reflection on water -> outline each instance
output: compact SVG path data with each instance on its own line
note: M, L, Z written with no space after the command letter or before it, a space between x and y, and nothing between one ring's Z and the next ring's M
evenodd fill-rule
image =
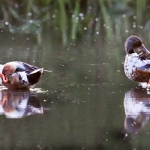
M124 125L126 132L132 134L136 133L137 134L145 125L149 120L150 118L150 95L149 91L145 90L146 89L141 89L135 88L125 93L124 102L125 116L126 114Z
M0 114L3 115L3 114L8 118L20 118L31 115L38 114L43 114L43 108L38 98L37 94L32 92L26 91L14 91L4 90L0 90Z

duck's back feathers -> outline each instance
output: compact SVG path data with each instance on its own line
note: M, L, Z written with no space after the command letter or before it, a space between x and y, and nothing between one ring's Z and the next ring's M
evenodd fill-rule
M12 61L14 62L9 62L4 65L8 64L13 65L16 67L16 72L23 71L27 72L25 73L30 73L35 70L39 68L37 67L23 62L17 61Z
M30 73L37 69L38 69L38 67L31 65L28 64L23 62L19 62L20 66L20 67L24 68L24 71L28 73Z

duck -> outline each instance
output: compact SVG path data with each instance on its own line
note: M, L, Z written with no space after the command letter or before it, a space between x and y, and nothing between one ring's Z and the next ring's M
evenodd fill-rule
M143 43L141 39L138 36L132 35L128 37L125 42L125 48L126 54L124 64L124 70L125 74L130 80L135 81L141 83L145 83L145 82L150 85L150 53ZM137 48L140 52L141 53L137 53L136 50Z
M9 62L3 65L0 65L0 70L1 84L7 88L11 90L18 89L29 89L34 87L38 82L43 74L44 69L39 67L28 64L24 62L16 61L11 61L13 62Z

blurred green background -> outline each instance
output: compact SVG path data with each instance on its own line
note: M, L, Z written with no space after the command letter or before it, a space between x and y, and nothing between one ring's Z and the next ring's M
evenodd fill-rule
M111 39L122 40L126 34L129 34L138 32L138 34L144 34L148 39L150 35L148 28L149 28L150 20L149 14L150 10L150 1L146 0L109 0L27 0L21 0L23 1L16 0L12 1L8 0L0 0L0 16L1 20L0 25L1 29L9 31L13 33L18 33L34 34L38 43L40 43L42 39L44 32L50 32L49 34L55 33L61 39L64 44L69 40L72 39L76 40L78 37L87 36L92 39L98 36L100 37L102 36Z

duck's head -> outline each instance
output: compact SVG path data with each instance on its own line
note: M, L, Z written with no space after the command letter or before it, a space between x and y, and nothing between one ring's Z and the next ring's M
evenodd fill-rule
M150 53L149 52L146 48L142 42L142 41L139 37L132 35L128 37L125 42L125 49L127 54L130 54L135 53L134 50L135 49L137 48L141 50L142 52L148 54L146 53Z
M15 66L11 64L8 63L4 65L2 72L3 75L4 73L5 78L8 79L10 75L12 75L16 70L16 66Z

